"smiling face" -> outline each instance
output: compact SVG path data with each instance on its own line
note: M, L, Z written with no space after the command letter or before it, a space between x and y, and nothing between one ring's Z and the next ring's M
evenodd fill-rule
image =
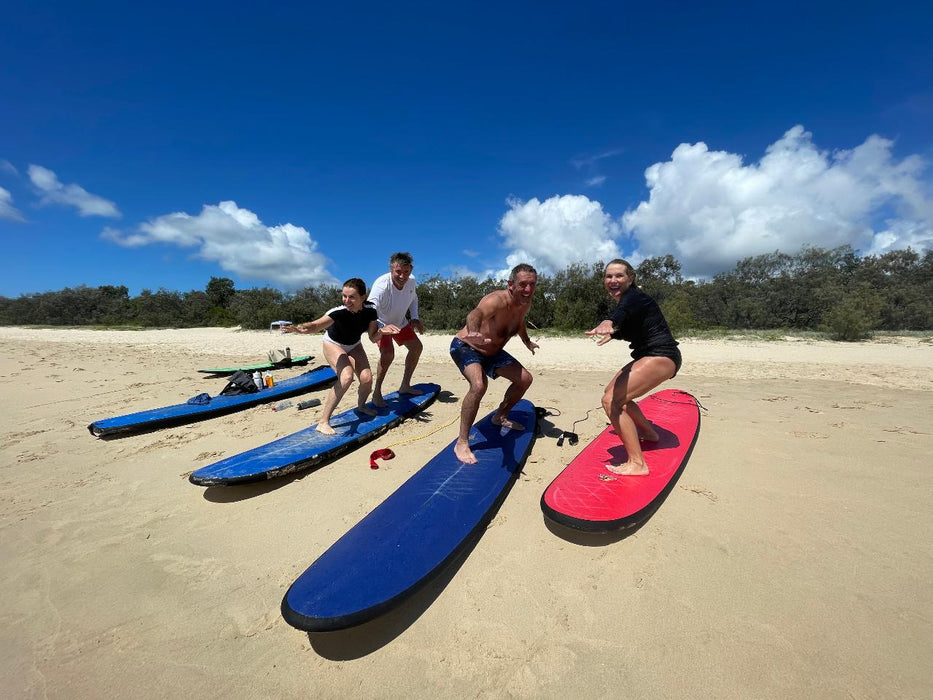
M401 290L410 277L412 272L412 266L401 263L392 263L390 266L390 273L393 284L397 289Z
M633 278L628 267L619 263L612 263L607 266L604 275L604 284L607 291L612 298L618 303L624 293L633 284Z
M357 289L351 286L345 286L342 290L342 300L345 307L352 312L357 312L361 309L364 300Z
M514 281L509 279L508 286L508 290L513 300L521 305L531 305L537 282L537 276L535 272L523 272L516 273Z

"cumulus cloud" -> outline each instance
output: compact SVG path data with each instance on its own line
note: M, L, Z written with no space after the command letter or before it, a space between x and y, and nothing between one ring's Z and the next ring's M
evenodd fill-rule
M929 182L921 179L926 163L917 155L898 160L892 154L893 142L873 134L855 149L830 152L816 148L811 134L798 125L787 131L758 162L745 165L740 155L719 151L710 151L705 143L682 144L675 149L669 161L650 166L645 173L650 198L622 216L624 230L639 242L633 258L672 254L683 264L686 275L704 276L730 269L738 259L779 250L794 254L805 244L827 248L849 244L864 254L877 254L910 246L920 251L933 247L933 196Z
M11 193L4 188L0 187L0 219L4 219L13 221L22 222L25 220L21 213L13 206L12 201L13 201Z
M499 233L505 245L511 250L506 261L509 269L522 262L532 264L540 272L554 272L566 268L569 264L580 262L587 263L619 257L620 251L615 239L622 233L620 224L604 211L600 203L581 195L553 196L541 203L536 197L526 202L514 199L508 200L509 210L499 221Z
M99 216L113 218L119 218L121 214L114 203L102 197L90 193L77 184L64 184L59 181L57 175L52 171L39 165L30 165L28 169L29 178L40 194L40 205L53 204L76 207L80 216Z
M320 283L339 284L338 280L326 269L327 259L317 251L317 245L306 229L289 223L276 226L266 226L254 212L238 207L234 201L223 201L216 205L205 205L200 213L194 216L183 212L167 214L140 225L133 230L123 231L107 228L101 236L125 247L138 247L158 243L197 249L197 257L219 263L222 268L246 279L271 281L291 290Z

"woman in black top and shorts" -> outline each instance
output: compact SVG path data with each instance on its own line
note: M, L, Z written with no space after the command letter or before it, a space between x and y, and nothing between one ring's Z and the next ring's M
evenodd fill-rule
M627 261L617 259L610 262L605 269L604 282L607 292L617 304L607 319L585 334L597 337L597 345L603 345L613 339L629 341L634 359L617 372L604 391L602 405L610 421L626 448L629 461L619 466L607 465L607 470L620 475L648 475L639 440L639 430L642 439L654 443L660 438L634 400L663 382L674 377L681 367L681 354L657 303L635 285L635 271Z
M315 321L285 327L285 332L314 333L325 330L323 341L323 354L337 376L337 380L332 387L324 404L322 415L316 430L329 436L336 433L329 423L336 407L353 382L355 374L359 379L357 411L373 417L378 413L366 406L366 402L372 387L372 373L367 355L361 343L362 334L366 332L373 343L377 343L380 337L398 333L398 328L391 324L378 329L376 308L366 300L366 285L360 278L352 278L343 283L342 296L343 306L334 307Z

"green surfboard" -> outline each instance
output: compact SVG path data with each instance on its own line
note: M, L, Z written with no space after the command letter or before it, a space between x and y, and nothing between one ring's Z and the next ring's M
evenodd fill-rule
M315 356L297 356L290 359L286 359L276 363L268 362L268 361L251 365L237 367L205 369L197 370L201 373L210 374L219 376L232 374L238 371L245 371L250 372L257 371L265 371L306 365Z

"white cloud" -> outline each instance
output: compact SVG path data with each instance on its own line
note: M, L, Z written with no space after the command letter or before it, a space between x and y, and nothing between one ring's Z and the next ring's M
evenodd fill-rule
M586 174L585 187L598 187L604 184L608 178L599 172L599 168L601 161L614 157L624 152L624 149L613 149L593 155L577 157L570 161L574 168L581 171Z
M921 177L926 164L918 155L898 161L892 155L893 142L873 134L855 149L830 152L817 149L809 132L796 125L769 147L759 162L745 165L738 154L708 150L706 143L682 144L675 149L669 161L650 166L645 174L651 196L622 217L624 229L639 241L633 259L671 253L683 264L685 274L696 276L711 275L731 268L738 259L779 250L795 254L805 244L826 248L849 244L864 254L875 254L910 246L919 251L933 247L933 196L929 182Z
M576 262L590 263L600 260L607 261L621 255L615 240L621 233L621 226L604 211L600 203L581 195L553 196L541 203L536 197L527 202L512 199L508 201L510 210L504 214L499 223L499 232L510 251L507 257L508 271L518 263L529 263L542 273L559 271Z
M288 223L271 227L263 224L256 214L246 209L239 208L233 201L224 201L216 205L205 205L200 214L194 216L181 212L164 215L140 225L134 230L126 232L107 228L101 236L125 247L137 247L157 243L173 245L185 248L198 248L196 255L203 259L217 262L224 269L247 279L271 281L291 290L320 283L339 284L338 280L326 269L327 259L317 251L317 244L306 229Z
M460 278L466 278L470 277L478 280L482 280L490 277L494 277L501 274L499 271L488 269L480 271L471 269L463 265L450 265L443 268L443 272L447 273L447 276L455 279Z
M14 175L18 176L19 172L12 163L4 159L0 159L0 171L8 173Z
M4 188L0 187L0 219L4 219L13 221L22 222L25 220L21 213L13 206L12 201L13 201L11 193Z
M121 214L114 203L102 197L89 193L77 184L64 184L59 181L57 176L53 171L37 165L29 165L28 174L31 181L41 194L40 204L55 204L76 207L80 216L99 216L113 218L119 218Z

